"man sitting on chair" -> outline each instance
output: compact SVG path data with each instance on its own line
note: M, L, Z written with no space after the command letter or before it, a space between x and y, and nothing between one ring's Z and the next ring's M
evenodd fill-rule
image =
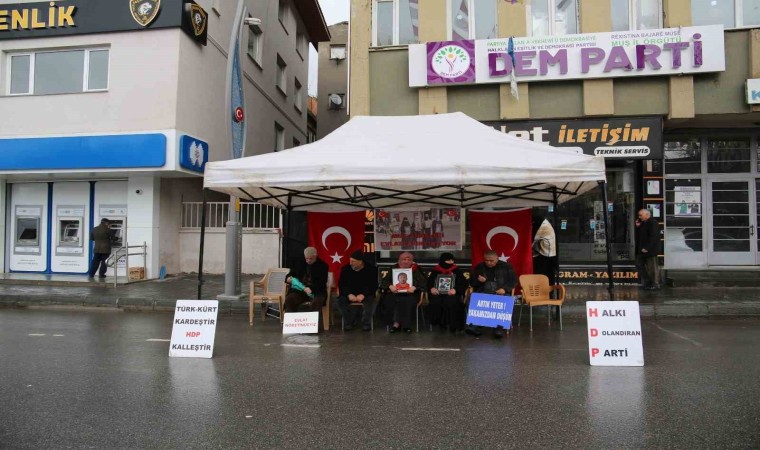
M363 305L362 328L365 332L370 330L375 307L375 294L378 285L376 268L364 262L364 254L360 249L351 254L348 265L343 267L340 274L338 303L344 320L344 331L351 331L356 321L357 304Z
M470 283L475 293L483 293L497 295L509 295L516 284L517 280L514 270L509 262L499 260L496 252L492 250L487 250L484 254L483 262L479 263L474 269L473 273L470 278ZM481 332L474 327L469 326L465 331L468 335L476 336L480 336ZM501 325L494 329L494 337L498 339L502 337Z
M304 260L298 262L288 275L285 282L291 286L285 299L285 312L301 312L320 311L325 302L326 296L326 287L328 275L328 265L318 258L316 248L312 247L307 247L304 251ZM304 286L304 290L299 290L292 287L293 277L299 280Z

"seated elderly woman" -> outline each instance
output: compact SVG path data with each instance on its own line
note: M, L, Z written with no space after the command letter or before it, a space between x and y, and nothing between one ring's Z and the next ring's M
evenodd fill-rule
M430 303L428 308L430 312L432 326L438 325L443 333L447 329L452 333L464 330L464 294L467 288L467 282L462 271L455 263L453 253L442 253L439 259L439 263L431 270L427 283L427 289L430 294L429 299Z
M412 253L404 252L399 255L398 262L383 278L380 287L386 294L383 298L382 313L386 324L390 326L389 331L392 333L398 332L402 330L407 333L411 333L415 309L420 295L426 287L426 278L422 271L414 262L414 257ZM393 268L407 268L412 269L412 275L411 286L403 292L399 291L394 283L392 271Z

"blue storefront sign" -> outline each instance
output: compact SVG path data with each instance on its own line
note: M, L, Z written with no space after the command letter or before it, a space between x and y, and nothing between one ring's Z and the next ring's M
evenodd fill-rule
M511 329L512 315L514 304L514 298L511 296L506 296L478 293L473 293L470 299L467 317L467 323L472 325L483 326L494 328L501 326L505 329Z
M150 168L160 168L166 164L166 135L157 134L137 134L115 135L0 139L0 171L21 170L62 170L95 169Z
M182 135L180 138L180 154L179 158L180 166L186 169L199 173L203 173L205 169L205 165L208 159L209 144L203 141L187 135Z

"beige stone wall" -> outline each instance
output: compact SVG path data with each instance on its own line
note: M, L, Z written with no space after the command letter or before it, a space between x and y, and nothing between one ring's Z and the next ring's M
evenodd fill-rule
M446 27L447 21L446 2L439 0L419 0L419 41L422 43L434 41L442 41L447 39L448 35ZM430 87L418 89L418 114L435 114L448 112L447 87Z
M614 81L610 79L583 80L583 112L585 116L607 116L615 114L614 101ZM587 33L608 32L612 30L611 5L610 0L584 0L579 2L580 16L580 32Z
M369 49L372 37L372 17L371 0L351 0L350 15L349 60L350 60L349 75L349 113L350 117L361 115L369 115L370 111L369 66Z

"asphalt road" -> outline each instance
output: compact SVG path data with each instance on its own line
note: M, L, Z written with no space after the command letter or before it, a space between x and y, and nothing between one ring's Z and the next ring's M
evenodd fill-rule
M173 315L79 308L68 310L32 309L0 309L0 448L529 448L760 448L760 319L674 319L642 322L646 366L634 368L590 367L588 361L585 320L566 320L564 332L539 322L532 334L524 327L500 341L426 332L410 335L359 332L283 337L273 319L248 326L244 317L220 317L213 360L167 357Z

